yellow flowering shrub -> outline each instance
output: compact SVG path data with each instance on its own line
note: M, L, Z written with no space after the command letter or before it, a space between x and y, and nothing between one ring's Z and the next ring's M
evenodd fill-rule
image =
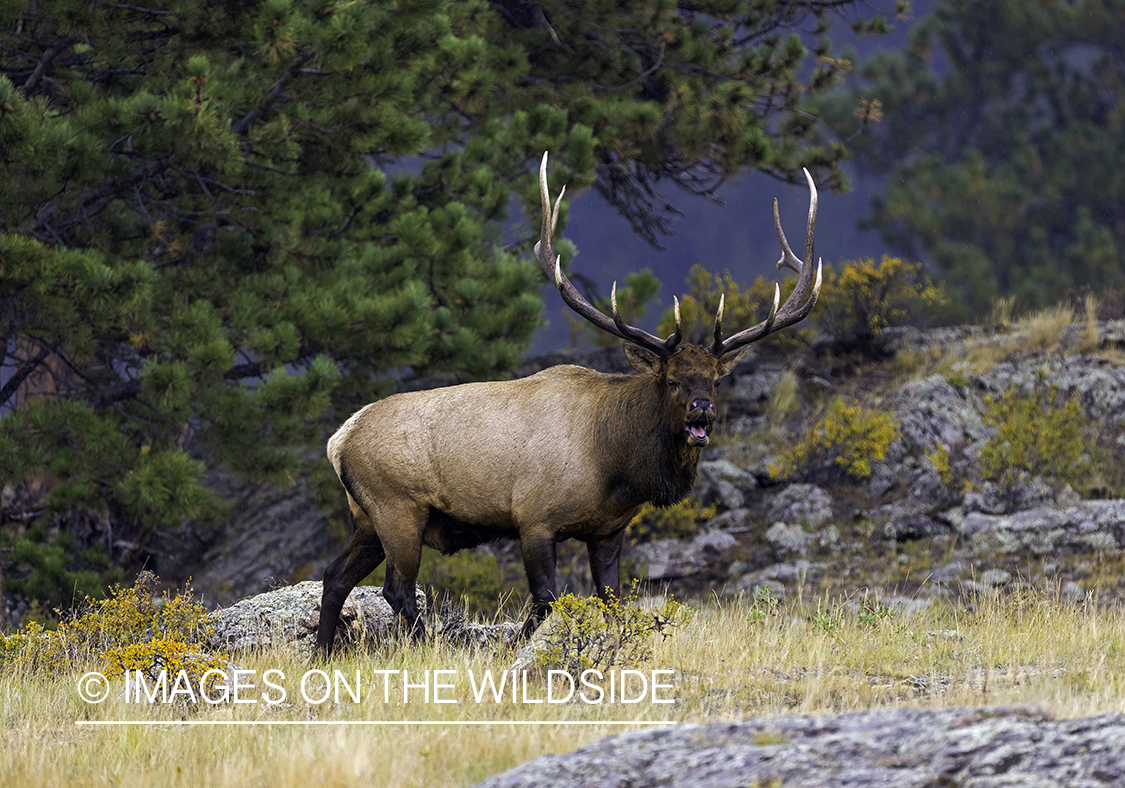
M689 497L669 507L664 508L646 502L630 524L630 538L633 544L652 541L693 536L698 533L701 525L715 517L717 513L717 507L702 504L697 498Z
M86 599L75 614L62 618L56 630L46 630L36 622L30 623L17 632L0 639L0 666L35 672L57 673L99 662L107 678L119 678L127 670L141 670L154 680L163 668L170 676L184 669L195 686L204 672L225 666L225 654L212 652L206 644L213 631L213 625L205 608L191 596L190 590L153 597L156 576L143 571L132 587L114 587L108 599L100 600Z
M885 255L878 264L872 259L845 262L838 273L830 266L826 266L821 292L814 315L816 322L835 337L853 339L861 349L875 349L882 332L890 326L926 323L931 320L936 309L948 303L944 288L922 273L923 264Z
M643 609L638 600L638 581L634 581L624 598L604 602L598 597L580 597L573 594L563 595L553 603L551 616L543 636L543 648L537 653L536 664L548 668L565 670L575 675L589 669L604 671L614 667L633 668L650 660L653 652L653 638L658 634L668 638L677 627L685 626L694 617L694 611L671 598L659 609Z
M1076 395L1062 400L1056 387L1049 387L1026 392L1011 390L997 399L987 398L984 422L995 430L980 452L980 466L983 477L1011 486L1020 482L1020 476L1028 474L1078 484L1090 468L1091 462L1086 439L1088 418L1085 409Z
M770 465L771 477L778 479L801 478L809 480L822 480L833 476L832 470L839 470L856 479L863 479L871 474L873 462L884 460L891 445L899 435L898 426L892 416L862 407L858 402L848 404L838 398L833 401L826 414L808 429L802 440L782 453L777 462Z
M931 463L938 474L940 479L943 484L948 485L952 483L953 479L953 474L948 451L945 446L939 443L933 453L926 453L925 456Z

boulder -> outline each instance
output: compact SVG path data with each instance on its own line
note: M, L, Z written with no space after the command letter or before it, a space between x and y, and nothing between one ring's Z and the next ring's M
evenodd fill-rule
M543 785L626 786L692 785L698 788L781 785L809 788L919 788L934 786L975 786L979 788L1125 785L1125 714L1111 713L1083 719L1054 720L1039 710L1023 708L964 708L922 709L896 708L847 714L815 716L779 715L737 721L655 728L612 736L567 754L543 756L478 783L476 788L531 788Z
M211 616L215 629L209 645L237 650L267 646L290 646L302 651L311 650L318 627L322 586L321 581L306 581L241 600L231 606L214 611ZM382 589L374 586L357 586L349 595L342 610L336 640L348 637L380 639L391 636L399 625L399 620L382 596ZM422 589L416 589L416 596L420 613L426 610L426 599Z
M677 578L696 574L704 569L710 562L722 559L737 543L735 537L723 531L712 530L701 533L690 540L671 539L641 544L633 549L632 554L647 566L647 577L652 580Z
M811 529L816 529L833 518L832 499L828 492L813 484L790 484L774 496L770 502L767 512L767 520L772 523L781 522L792 525L799 524L807 526Z

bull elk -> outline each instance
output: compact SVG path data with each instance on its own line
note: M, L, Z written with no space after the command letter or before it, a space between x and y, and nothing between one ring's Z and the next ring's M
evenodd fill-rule
M715 318L713 342L706 346L684 343L677 300L675 333L663 340L624 322L618 311L614 284L609 317L581 296L562 271L551 246L563 193L551 207L544 154L539 175L544 220L535 255L569 307L599 328L622 339L627 358L639 375L611 375L572 365L557 366L521 380L471 383L437 390L397 394L364 407L349 418L328 442L327 454L345 489L355 529L348 547L325 571L317 641L321 653L331 653L341 607L354 586L386 559L385 599L419 636L425 632L415 601L415 585L423 544L447 554L502 538L519 538L533 605L521 633L528 636L548 614L555 595L556 544L571 537L586 543L593 582L602 599L619 592L619 561L624 529L645 502L667 507L685 498L692 488L702 448L708 443L716 414L717 382L732 371L752 342L803 319L813 307L820 289L821 267L812 265L817 193L811 176L805 171L811 195L803 260L792 252L782 231L775 199L774 218L783 253L779 263L798 272L798 285L782 306L777 286L768 319L730 336L723 336L723 298Z

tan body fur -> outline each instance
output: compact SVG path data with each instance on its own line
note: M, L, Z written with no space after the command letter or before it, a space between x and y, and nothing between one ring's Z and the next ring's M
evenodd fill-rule
M608 535L629 521L639 504L621 502L607 509L601 466L610 447L598 447L584 437L597 428L595 413L607 419L615 415L615 404L605 402L607 376L581 367L562 365L518 381L467 384L446 389L400 394L367 406L352 416L328 442L328 457L339 475L344 451L351 451L347 473L375 499L392 506L405 501L428 512L430 506L464 523L500 530L536 528L555 537L567 538L579 525L583 536ZM394 540L392 529L382 529L383 545ZM576 411L592 415L591 421L572 419Z
M328 442L328 455L347 492L356 530L349 548L326 570L319 643L330 651L339 608L350 589L386 558L388 565L384 596L420 632L413 591L423 543L445 554L503 537L520 539L534 607L524 630L529 633L547 613L554 598L555 544L572 537L588 544L592 576L600 594L619 593L618 561L624 530L643 502L671 505L687 495L693 483L701 448L685 438L685 398L712 392L718 378L728 367L692 345L666 362L627 345L627 353L640 375L608 375L577 366L558 366L521 380L467 384L443 389L399 394L367 406L348 419ZM669 370L682 369L682 392L669 387Z

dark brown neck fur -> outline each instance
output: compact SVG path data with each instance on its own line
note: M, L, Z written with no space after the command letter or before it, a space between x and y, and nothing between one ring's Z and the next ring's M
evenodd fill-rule
M596 413L589 414L595 419L599 447L604 454L599 458L607 483L607 493L611 505L629 508L648 502L663 507L671 506L686 497L693 488L701 447L690 447L684 437L683 423L673 419L674 410L662 381L650 373L631 376L615 376L607 387Z

